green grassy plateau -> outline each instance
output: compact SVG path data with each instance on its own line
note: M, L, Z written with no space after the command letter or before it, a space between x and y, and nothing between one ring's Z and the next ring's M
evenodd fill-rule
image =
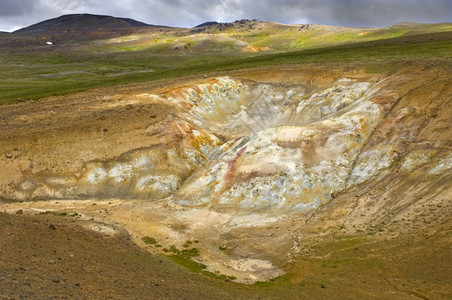
M177 77L188 75L211 73L271 65L329 62L357 62L431 59L450 59L452 51L452 24L401 24L375 29L346 28L317 25L311 25L306 28L301 25L285 25L269 22L247 21L242 24L238 21L221 31L215 27L206 27L196 30L169 28L157 30L153 28L148 31L141 30L136 33L117 33L111 38L83 40L79 37L75 39L64 39L64 34L49 36L47 40L57 40L56 45L45 45L46 36L22 33L0 35L0 104L13 103L55 95L61 95L94 88Z

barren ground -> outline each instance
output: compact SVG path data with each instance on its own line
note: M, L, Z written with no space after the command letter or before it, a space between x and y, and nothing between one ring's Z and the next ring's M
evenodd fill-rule
M375 299L446 299L452 296L450 281L451 241L450 173L451 133L450 129L451 65L432 61L418 62L398 62L377 72L369 72L375 65L353 64L317 64L251 69L226 74L232 77L272 85L305 83L324 88L343 77L374 83L387 80L376 100L384 109L384 115L361 147L347 181L354 183L336 193L323 205L307 212L251 211L252 221L233 208L215 208L216 203L187 207L171 204L186 194L157 195L153 197L105 188L100 191L80 183L90 168L125 161L143 149L179 149L195 144L183 131L199 130L206 139L209 135L193 125L180 125L179 119L187 120L185 106L155 101L143 94L172 95L173 91L212 79L199 76L95 90L62 97L56 97L0 107L1 168L0 183L3 199L0 203L0 282L0 297L7 299L62 299L67 298L106 299L180 298L185 299L272 298ZM185 241L198 241L190 246L200 250L200 261L209 265L209 270L236 277L242 282L266 280L280 273L264 274L265 261L270 261L286 274L269 281L246 285L230 282L231 278L196 274L166 258L161 250L142 241L142 236L153 236L165 248L175 245L181 250ZM257 271L230 274L214 261L237 261L259 259L262 268ZM45 186L50 177L55 182L71 177L71 184L81 186L79 194L59 194ZM171 171L185 181L199 166L179 167L162 162L162 172ZM380 156L388 165L376 164L364 154L389 148L389 156ZM374 175L359 177L360 166L372 166L363 173ZM222 141L230 137L212 129ZM119 191L123 197L111 197ZM224 216L229 222L221 223Z

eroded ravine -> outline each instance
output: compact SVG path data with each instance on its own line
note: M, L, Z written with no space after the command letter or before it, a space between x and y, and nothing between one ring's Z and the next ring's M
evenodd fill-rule
M330 230L344 228L350 232L374 230L384 222L408 217L414 220L423 212L418 208L434 200L448 212L434 220L439 221L449 213L450 189L447 184L452 163L450 136L450 75L434 68L426 72L409 70L390 76L370 75L358 70L341 74L325 71L323 77L307 80L309 73L318 74L319 70L296 70L303 74L297 83L292 70L275 82L271 75L251 74L234 77L219 77L184 86L174 87L155 93L103 96L97 101L72 108L61 106L66 112L50 112L43 107L26 116L12 109L3 113L4 126L1 165L4 172L0 179L1 197L21 200L56 199L45 201L3 204L1 209L12 212L22 209L27 213L51 211L70 211L104 225L92 225L98 230L113 234L116 226L124 226L138 244L146 247L141 238L146 235L155 238L163 249L183 248L187 241L198 241L200 256L194 259L207 265L209 270L235 277L239 282L255 282L281 275L284 269L313 237L326 234ZM151 246L149 251L161 251Z

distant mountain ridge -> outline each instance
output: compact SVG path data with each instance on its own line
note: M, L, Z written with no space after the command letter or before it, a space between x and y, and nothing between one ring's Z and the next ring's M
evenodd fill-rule
M153 26L133 19L127 18L114 17L105 15L79 14L68 14L70 15L65 15L55 18L43 21L15 31L14 33L31 33L54 32L69 32L82 31L105 30L118 30L143 27L149 27Z
M255 19L252 20L248 19L240 19L242 20L237 20L233 22L224 23L215 21L211 21L200 24L194 27L190 32L199 32L216 30L220 31L231 30L235 30L239 31L250 30L256 29L260 27L262 29L263 24L275 24L275 22L270 22L262 21Z
M209 26L221 24L219 22L215 21L209 21L198 25L192 28L197 28Z
M272 21L263 21L255 19L242 19L227 23L212 21L205 22L192 28L152 25L129 18L123 18L104 15L82 14L70 14L40 22L18 30L12 33L0 33L0 47L7 47L17 49L22 48L27 49L34 46L43 47L66 45L90 44L100 51L109 51L114 52L144 50L149 52L161 54L178 53L216 53L276 51L291 51L299 49L307 49L347 43L351 43L443 32L452 32L452 23L425 24L419 23L401 23L379 28L354 28L337 26L313 24L284 24Z
M106 15L80 14L69 14L37 23L13 32L8 40L4 39L0 44L11 46L39 45L49 41L55 44L69 43L102 39L106 39L118 36L124 35L163 30L169 27L152 25L132 19L128 18L115 17Z
M116 17L105 15L98 15L83 13L85 14L70 14L50 19L16 30L12 33L25 34L60 33L72 33L94 31L101 31L130 30L142 28L159 27L174 28L169 26L164 26L152 25L129 18ZM215 21L209 21L196 26L191 29L197 31L216 30L223 31L227 29L254 29L258 24L275 23L273 22L267 22L254 19L242 19L231 22L224 23Z

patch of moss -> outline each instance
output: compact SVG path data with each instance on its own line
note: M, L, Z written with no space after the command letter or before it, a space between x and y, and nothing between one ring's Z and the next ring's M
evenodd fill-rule
M221 274L217 274L206 270L207 266L201 263L195 261L191 259L191 254L187 256L187 253L183 253L185 250L181 250L181 255L168 255L167 258L177 264L184 267L192 272L202 274L214 278L227 281L231 281L237 278L233 276L229 276ZM196 248L196 253L195 257L199 255Z
M324 44L321 40L309 46L310 49L271 54L261 53L253 54L241 53L233 55L229 53L200 53L168 54L160 53L150 56L148 50L115 52L114 57L105 49L106 45L98 45L99 50L87 48L83 51L67 52L43 52L30 55L28 51L12 50L5 49L0 55L2 62L2 72L0 79L4 86L0 93L0 104L19 102L55 95L63 95L104 86L112 86L136 82L151 81L190 75L272 65L332 62L388 62L396 60L446 59L450 57L452 42L448 39L451 33L437 33L410 36L410 43L405 43L406 37L380 39L400 35L400 32L394 33L382 32L377 40L356 43L359 39L352 38L353 43L342 44L342 40L331 44ZM293 44L295 36L288 38L276 36L275 45L265 39L265 43L257 46L277 46L289 48ZM299 46L304 37L299 35L295 40L295 46ZM365 72L380 72L372 67ZM73 71L81 72L76 74L65 74ZM306 47L310 40L301 44ZM165 50L169 45L162 42ZM99 74L116 74L114 76ZM24 65L17 69L18 64ZM223 45L221 49L229 45Z
M184 250L180 251L180 255L185 258L190 258L199 256L199 250L196 248L193 248L189 249L182 249Z
M236 279L234 276L228 276L220 274L216 274L212 272L204 270L208 267L203 264L193 260L194 257L200 256L198 248L194 248L179 250L176 246L172 245L169 249L163 249L164 252L173 254L167 256L170 260L186 268L195 273L199 273L207 276L228 281Z
M291 277L291 275L289 274L285 274L271 279L267 281L258 281L253 284L254 286L265 287L270 287L271 285L284 283L289 281Z
M177 255L168 255L167 258L176 263L188 269L193 272L198 273L200 273L207 268L207 266L201 263L193 261L193 260L185 258L181 256Z
M69 215L65 212L57 213L58 212L46 211L44 212L40 212L39 215L49 215L60 216L64 217ZM69 216L73 216L75 215L71 215Z
M147 244L152 245L154 245L158 243L156 239L148 236L144 236L143 238L142 236L142 241Z

